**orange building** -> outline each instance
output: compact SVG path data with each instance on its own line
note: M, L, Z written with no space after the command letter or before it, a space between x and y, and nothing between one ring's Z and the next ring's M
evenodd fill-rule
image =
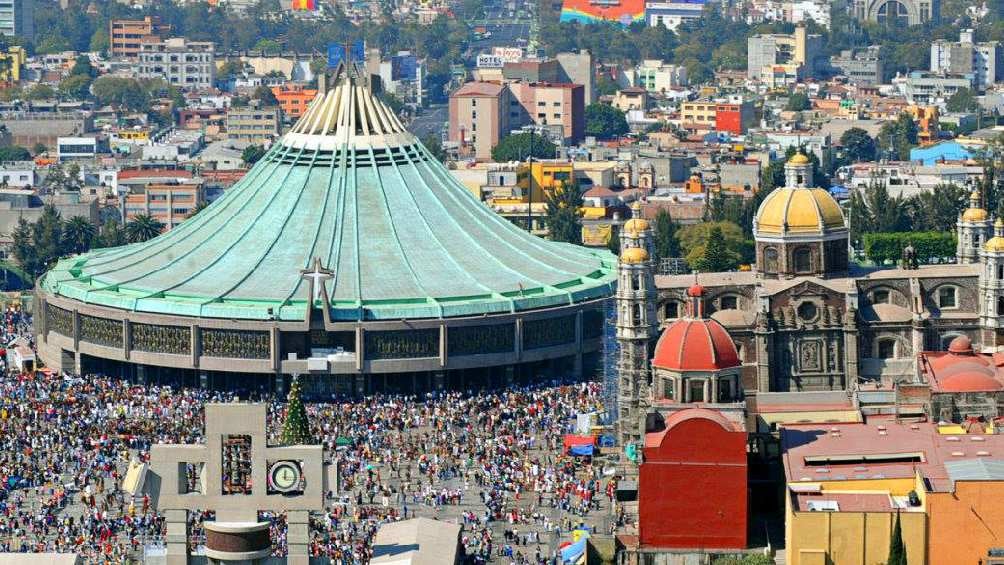
M126 195L124 205L125 218L126 223L139 215L146 215L151 216L164 224L164 231L172 229L190 216L200 204L205 202L204 186L202 181L179 183L155 183L149 184L134 192Z
M113 57L125 57L133 59L137 59L143 43L159 41L170 32L171 26L160 22L159 18L152 16L146 16L143 20L113 19L109 22L109 30L110 52Z
M1004 464L998 459L980 459L945 463L954 484L954 490L932 492L927 495L929 521L928 536L929 564L987 564L1004 562L1000 555L990 556L991 548L998 554L1004 543L1004 506L1000 502L1004 497Z
M295 85L272 86L272 91L278 102L285 116L295 119L299 118L307 108L311 101L316 97L318 90L314 89L306 88L302 85Z

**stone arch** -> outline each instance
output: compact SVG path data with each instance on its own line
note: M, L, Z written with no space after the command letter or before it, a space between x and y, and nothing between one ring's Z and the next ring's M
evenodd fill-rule
M877 0L872 2L868 12L868 19L877 22L888 25L910 25L910 23L919 21L914 2L907 0ZM891 16L895 18L899 21L894 22L887 19Z

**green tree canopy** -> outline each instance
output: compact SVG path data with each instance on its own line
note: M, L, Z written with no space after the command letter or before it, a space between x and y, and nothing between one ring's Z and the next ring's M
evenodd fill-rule
M80 216L74 216L64 223L63 230L63 248L67 253L76 254L83 253L90 249L94 241L97 234L97 230L94 224L87 218Z
M785 110L790 111L802 111L811 109L812 105L811 101L806 93L802 92L794 92L789 96L785 106Z
M299 377L294 377L287 398L287 410L280 438L280 443L285 446L294 445L307 445L315 443L311 430L307 413L301 395L301 389Z
M557 150L556 146L544 137L539 134L527 132L509 135L503 138L492 150L492 159L498 162L520 161L527 160L531 152L531 138L533 157L537 159L552 159L556 156Z
M946 102L946 109L950 112L971 112L976 111L979 107L979 103L975 94L971 89L965 88L961 88L950 97Z
M898 160L908 160L911 148L918 144L918 126L909 113L901 113L896 120L887 122L882 126L878 138L880 151L887 151L891 149Z
M952 184L939 184L929 191L923 191L907 199L904 204L909 218L909 226L914 231L935 231L946 232L955 230L958 214L965 206L968 198L967 190L963 187Z
M731 222L723 221L721 222L704 222L697 224L688 225L679 229L677 235L680 245L688 264L694 269L706 272L731 270L737 267L741 262L745 245L745 239L741 227ZM716 239L712 246L712 238ZM706 250L711 245L711 251Z
M893 531L891 535L888 557L885 565L908 565L906 549L903 539L899 512L897 512L894 524Z
M875 160L876 152L875 140L862 128L852 127L844 132L840 138L840 143L843 149L845 158L850 162L854 163Z
M125 231L119 222L114 219L107 219L101 227L98 235L96 245L103 248L120 246L126 244L127 240Z
M82 74L72 75L59 82L59 91L68 97L79 100L84 100L90 97L90 88L92 81L89 76Z
M628 132L629 128L624 112L607 104L599 103L593 103L585 108L585 131L586 135L594 136L600 139L609 139L622 136Z
M653 242L654 252L657 260L665 258L673 258L680 257L680 245L677 239L677 232L679 227L665 208L660 208L655 217L653 223Z
M263 106L277 106L279 103L272 90L272 89L264 85L261 85L256 88L253 94L253 98L259 100Z
M248 145L242 152L242 159L247 166L253 165L265 155L266 151L261 145Z
M23 147L15 145L0 147L0 162L23 161L31 160L31 155L28 150Z
M129 243L135 243L147 241L161 234L164 228L164 224L151 216L144 214L140 214L133 217L133 219L127 222L125 228L125 232L126 238Z
M95 77L97 75L97 71L93 66L88 55L80 55L75 59L75 63L70 72L70 76L75 76L82 75L91 78Z
M568 243L581 244L581 231L582 227L580 217L583 200L579 187L575 182L549 191L546 202L547 214L545 220L548 230L550 239Z
M146 110L148 103L148 92L139 81L129 78L106 75L98 78L92 83L92 90L95 97L100 104L119 107L134 111Z

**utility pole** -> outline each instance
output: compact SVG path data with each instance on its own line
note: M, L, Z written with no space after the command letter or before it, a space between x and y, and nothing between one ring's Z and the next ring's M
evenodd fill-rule
M532 168L533 160L534 129L532 126L530 131L529 154L528 158L529 168L527 202L528 206L527 215L527 229L529 233L532 233L532 202L533 180L534 176Z

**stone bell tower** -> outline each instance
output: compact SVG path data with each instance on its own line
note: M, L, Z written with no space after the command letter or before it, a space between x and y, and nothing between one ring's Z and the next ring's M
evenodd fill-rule
M618 438L622 449L631 443L640 443L642 434L641 425L643 403L647 401L648 396L650 344L656 332L657 320L655 309L656 295L652 249L653 243L652 233L647 221L639 218L636 210L636 217L625 223L621 232L621 252L618 271L618 286L616 294L617 318L616 333L620 350L618 364Z
M969 207L960 214L957 223L957 263L962 264L968 264L975 263L980 260L980 251L984 244L991 237L991 221L987 212L981 205L981 193L975 189L970 196Z
M981 341L984 348L997 346L1004 336L1004 219L998 218L994 225L994 236L988 240L980 250L980 257L983 264L980 272L979 283L980 306L979 310L982 333Z

